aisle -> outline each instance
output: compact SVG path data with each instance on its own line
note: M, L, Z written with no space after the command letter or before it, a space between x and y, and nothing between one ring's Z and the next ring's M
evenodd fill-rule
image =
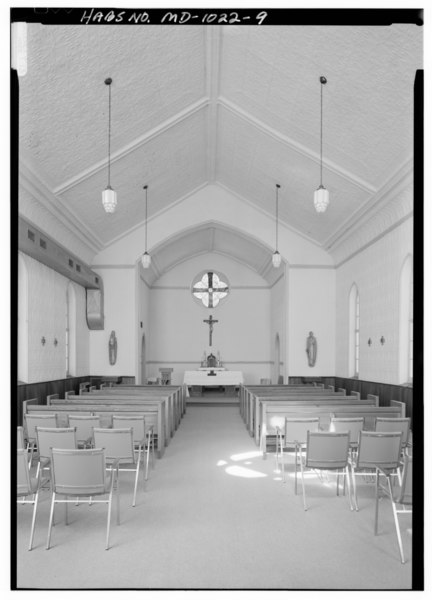
M243 589L381 589L405 589L410 587L410 564L404 566L399 563L396 543L390 520L383 515L383 533L375 538L372 533L372 501L363 500L361 512L353 514L349 511L347 498L334 496L334 489L319 485L316 491L310 490L310 510L303 510L300 496L295 496L291 479L283 486L272 457L264 461L246 430L236 407L191 406L164 455L150 475L146 492L139 494L136 508L131 508L132 478L122 484L122 524L117 527L113 518L111 541L114 546L108 551L104 550L105 511L95 506L72 509L69 528L60 521L53 531L53 548L47 552L44 548L48 515L48 493L43 494L35 535L36 549L26 552L31 512L25 511L18 537L18 586L38 588Z

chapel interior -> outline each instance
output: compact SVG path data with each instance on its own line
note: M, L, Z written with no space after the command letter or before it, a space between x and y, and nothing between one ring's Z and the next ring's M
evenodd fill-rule
M24 57L12 53L12 137L16 135L16 159L11 172L13 219L17 232L16 265L16 401L12 401L12 429L22 427L30 476L41 480L31 552L28 548L33 508L17 501L13 524L15 565L11 585L20 589L143 589L408 590L422 588L422 500L420 491L409 514L395 516L387 485L403 497L403 469L413 466L415 489L422 489L423 401L417 365L414 278L415 200L421 210L418 149L422 134L423 28L413 21L377 25L268 24L251 9L251 24L74 24L14 23L12 40L25 40ZM56 507L49 551L46 547L51 501L56 482L54 453L43 463L41 441L31 445L28 415L56 413L56 428L69 427L69 403L79 415L98 413L99 402L122 388L131 402L128 415L141 414L133 394L140 394L151 408L152 429L139 449L143 460L133 505L134 474L107 471L114 480L109 551L105 551L106 508L88 500L68 506L70 525L64 525L64 506ZM381 413L409 422L398 470L355 474L356 455L352 443L337 485L334 472L306 474L306 444L282 449L286 413L272 430L271 411L281 410L273 396L308 393L321 395L323 406L344 400L369 406L364 429L374 430ZM105 402L99 427L112 430L112 412ZM82 455L94 451L94 443L77 444ZM116 492L120 498L120 525L116 524ZM302 418L312 413L300 401ZM401 543L394 528L399 517ZM379 506L378 533L373 527Z

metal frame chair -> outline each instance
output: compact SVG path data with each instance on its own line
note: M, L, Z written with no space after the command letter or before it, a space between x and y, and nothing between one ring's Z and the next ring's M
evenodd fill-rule
M75 427L76 431L77 447L87 448L94 447L93 432L93 428L100 428L101 424L100 416L96 415L68 415L68 423L69 427Z
M379 493L380 491L390 498L392 505L393 515L398 543L401 561L404 565L405 560L398 514L412 514L412 462L413 460L412 456L405 455L400 489L398 495L395 497L390 477L379 468L377 476L375 502L375 516L374 535L378 534ZM386 476L387 488L381 485L379 479L381 472ZM411 506L408 510L405 506ZM397 507L401 504L401 508Z
M402 443L402 432L381 432L361 431L360 433L358 450L357 455L350 460L353 481L355 508L359 511L357 499L356 475L366 472L373 473L374 476L378 477L378 470L385 475L391 486L390 478L397 470L399 466Z
M117 471L117 479L119 487L119 471L129 471L135 473L135 480L132 507L136 505L136 497L141 459L141 447L138 448L138 455L135 454L133 435L133 427L127 428L108 429L100 428L94 428L94 439L96 447L104 448L106 457L107 466L112 469L115 467ZM145 481L143 477L143 485Z
M362 431L364 427L364 417L336 417L332 416L330 421L330 425L329 432L343 432L348 431L350 435L350 453L352 454L356 452L358 448L359 439L360 431Z
M28 459L28 451L23 449L17 449L17 503L22 504L33 504L33 509L30 538L28 550L32 550L36 517L38 504L39 492L42 484L40 476L32 478L30 475ZM27 498L32 495L32 499Z
M101 448L89 449L77 449L73 450L53 448L51 452L52 486L52 495L46 549L50 548L52 526L56 504L65 504L66 526L68 522L68 504L77 504L77 499L84 498L83 503L88 504L87 498L91 498L91 504L104 503L108 505L106 540L105 550L109 550L109 540L112 498L115 478L115 470L111 469L108 478L106 472L105 450ZM117 488L117 524L120 524L120 510L118 492ZM94 498L108 494L108 498L96 500ZM74 497L69 500L69 496Z
M152 465L154 468L154 433L153 426L146 427L145 418L143 415L119 415L113 414L112 421L113 429L122 428L132 428L133 432L133 439L135 452L142 451L143 464L145 455L145 480L148 480L150 450L152 454Z
M59 428L43 427L36 426L37 443L39 452L39 460L37 470L37 476L40 470L46 470L50 471L51 453L51 448L72 449L77 449L76 430L74 427Z
M54 427L58 427L58 418L56 414L27 414L24 415L24 436L27 441L26 449L30 451L30 456L29 463L31 467L33 456L37 448L36 426Z
M317 431L319 428L319 417L310 417L300 418L285 418L284 435L279 427L276 427L276 461L278 471L279 469L279 449L280 449L282 477L282 481L286 482L283 455L284 450L295 450L295 494L297 494L297 476L298 454L301 460L302 453L306 446L307 440L307 435L308 431Z
M348 489L350 509L353 510L349 468L349 455L350 435L348 431L342 432L332 432L308 431L307 436L306 453L304 465L302 459L300 462L304 509L307 510L304 479L304 469L327 471L337 471L337 477L336 494L339 495L339 474L342 469L345 478L343 479L348 481Z

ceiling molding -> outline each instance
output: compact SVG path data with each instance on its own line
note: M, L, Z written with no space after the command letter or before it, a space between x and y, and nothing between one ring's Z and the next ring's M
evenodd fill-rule
M86 224L73 213L68 206L53 194L53 193L31 167L20 152L19 167L19 182L28 193L33 197L56 219L84 244L91 253L95 254L103 248L103 243L94 232L89 229ZM61 203L61 209L58 207Z
M264 215L274 221L274 214L271 213L265 210L261 207L250 201L240 194L224 184L219 181L216 181L215 184L223 189L230 194L236 197L254 210ZM279 217L279 226L281 226L288 230L294 234L306 240L315 246L315 247L322 248L322 244L315 239L289 225ZM270 244L268 248L271 248Z
M206 28L206 87L209 100L208 110L207 139L207 176L209 182L214 182L216 175L216 165L218 134L217 135L218 123L218 111L217 100L219 92L221 48L221 28L216 26L211 26Z
M204 97L174 115L156 127L148 131L111 155L111 164L117 162L143 146L153 139L191 117L196 113L208 107L209 103L209 97ZM71 178L53 190L55 194L62 194L86 180L102 170L107 168L107 159L105 159L92 165L92 166Z
M342 244L349 237L362 228L364 224L380 211L392 198L406 188L409 183L413 181L413 162L411 157L388 179L376 194L363 204L339 227L337 231L324 242L323 246L330 252Z
M160 210L147 219L147 223L151 223L155 219L161 216L170 210L177 205L182 203L182 202L208 185L207 180L205 182L196 187L192 190L169 205ZM146 221L142 219L142 221L138 223L118 236L114 238L105 244L104 249L120 241L142 227ZM154 249L149 245L148 243L149 249Z
M224 97L220 96L218 102L221 106L257 129L298 153L319 165L320 163L320 155L312 151L308 148L270 127L264 123ZM332 162L323 159L323 165L330 171L364 191L370 193L375 193L377 190L373 185L360 178Z

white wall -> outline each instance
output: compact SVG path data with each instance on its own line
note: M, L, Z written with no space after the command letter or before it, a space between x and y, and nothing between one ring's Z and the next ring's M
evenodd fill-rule
M359 291L360 305L360 342L359 379L386 383L399 384L398 370L399 352L399 284L402 267L406 256L412 252L413 236L413 220L409 218L389 232L381 236L336 269L336 316L337 335L336 358L336 375L348 378L348 297L352 284L356 283ZM386 344L381 345L380 340L383 335ZM373 341L370 347L367 342L369 338Z
M306 376L310 377L331 376L335 373L335 270L328 268L296 268L290 267L288 277L288 325L287 332L288 376ZM306 340L311 330L317 340L317 358L314 368L308 365L306 350Z
M131 376L135 375L136 357L137 330L139 326L135 304L136 296L135 265L130 267L118 268L99 268L95 270L103 278L104 292L104 313L105 317L104 330L91 330L90 335L90 374L96 375L114 376L118 375ZM117 360L114 366L109 364L108 345L111 331L115 331L117 342Z
M286 285L285 265L281 265L280 269L280 277L277 281L271 288L271 326L270 339L272 362L273 362L271 375L272 383L277 383L279 374L284 377L284 382L287 383L286 374L286 359L285 354L286 334L285 336L287 319L286 320L287 310ZM279 366L277 365L276 344L276 337L279 336Z
M182 383L184 371L198 368L204 352L216 354L220 352L222 362L229 370L242 370L247 383L257 383L261 377L270 377L271 367L271 352L269 336L270 324L270 290L268 284L259 276L251 270L228 258L214 253L208 253L184 262L161 277L154 285L150 293L150 325L148 351L148 375L158 377L160 367L171 367L175 370L172 375L172 383ZM193 299L190 289L196 275L207 269L213 269L226 275L231 286L231 291L227 299L215 308L209 310ZM211 315L219 321L213 328L213 346L209 347L209 327L202 321Z
M52 269L28 256L21 253L20 255L27 268L28 282L28 383L66 378L66 332L67 290L69 280ZM75 376L89 375L89 333L86 322L85 299L85 289L74 283L74 288L76 296L76 353L75 357L76 371ZM41 338L45 338L45 344L42 344ZM57 338L57 346L53 343Z
M252 238L258 239L272 251L274 244L274 215L262 211L217 185L209 185L174 205L167 211L158 214L148 220L148 250L150 254L153 248L170 237L205 223L213 222L229 226L230 228L237 227L240 232ZM333 259L326 251L280 224L279 237L279 251L284 259L291 264L324 265L333 265ZM109 246L94 257L93 268L97 271L97 265L109 265L134 264L143 251L144 225L142 225Z

